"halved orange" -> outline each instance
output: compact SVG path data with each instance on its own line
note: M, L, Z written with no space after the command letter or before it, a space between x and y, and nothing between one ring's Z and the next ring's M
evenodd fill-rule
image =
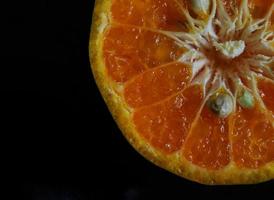
M242 184L263 182L274 178L274 47L273 16L274 0L97 0L95 6L90 44L90 54L93 73L100 90L113 116L126 138L135 149L153 163L178 175L203 184Z

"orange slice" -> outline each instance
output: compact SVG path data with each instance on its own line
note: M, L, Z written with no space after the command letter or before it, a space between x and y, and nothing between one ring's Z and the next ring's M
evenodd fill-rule
M273 20L274 0L145 0L104 0L96 2L94 13L90 43L90 54L93 73L99 88L113 116L124 135L132 146L147 159L157 165L182 177L204 184L242 184L257 183L274 179L274 43Z

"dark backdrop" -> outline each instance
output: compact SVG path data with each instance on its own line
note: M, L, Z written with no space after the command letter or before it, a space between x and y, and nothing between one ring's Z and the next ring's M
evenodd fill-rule
M230 199L240 196L246 197L257 195L265 196L273 193L274 183L270 182L252 186L218 186L212 187L199 185L177 177L151 164L134 151L122 136L110 115L101 97L95 84L91 73L88 55L88 45L93 6L93 0L37 0L35 1L10 1L1 6L1 62L0 71L1 105L0 109L1 129L1 165L5 167L2 171L3 183L10 189L8 193L14 195L19 195L19 199L48 200L123 199L127 200L146 199L176 199L197 198L201 199L217 197Z

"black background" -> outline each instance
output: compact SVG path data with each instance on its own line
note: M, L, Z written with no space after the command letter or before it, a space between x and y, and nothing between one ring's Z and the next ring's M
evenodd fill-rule
M181 199L192 198L204 199L209 198L230 199L241 196L246 197L257 195L265 197L274 193L274 181L262 184L247 186L203 186L177 177L151 164L134 151L122 136L110 115L97 89L91 73L88 55L88 45L93 6L93 0L37 0L35 1L10 1L1 6L1 62L0 71L1 105L0 109L1 129L1 159L3 183L7 186L10 199L14 195L19 195L19 199L48 200L123 199L127 200L146 199Z

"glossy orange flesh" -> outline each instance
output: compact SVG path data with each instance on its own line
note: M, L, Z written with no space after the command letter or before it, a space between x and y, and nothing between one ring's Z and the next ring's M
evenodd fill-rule
M158 32L158 30L169 30L176 31L185 29L182 25L184 19L180 11L180 6L184 7L189 5L185 0L113 0L111 10L112 14L111 25L105 33L103 53L108 73L112 80L124 86L123 97L128 105L133 111L132 118L138 132L151 146L166 154L170 154L181 151L181 155L189 161L198 166L209 169L216 170L223 168L233 161L240 167L251 168L258 168L274 160L274 131L273 127L274 105L274 87L273 80L258 80L259 93L266 106L265 110L257 103L253 109L244 109L240 107L229 117L224 119L220 118L205 106L204 98L201 85L189 85L192 73L191 67L180 63L176 61L184 50L176 45L175 41ZM250 4L252 15L256 17L263 16L274 0L251 0ZM231 1L224 1L228 8Z

